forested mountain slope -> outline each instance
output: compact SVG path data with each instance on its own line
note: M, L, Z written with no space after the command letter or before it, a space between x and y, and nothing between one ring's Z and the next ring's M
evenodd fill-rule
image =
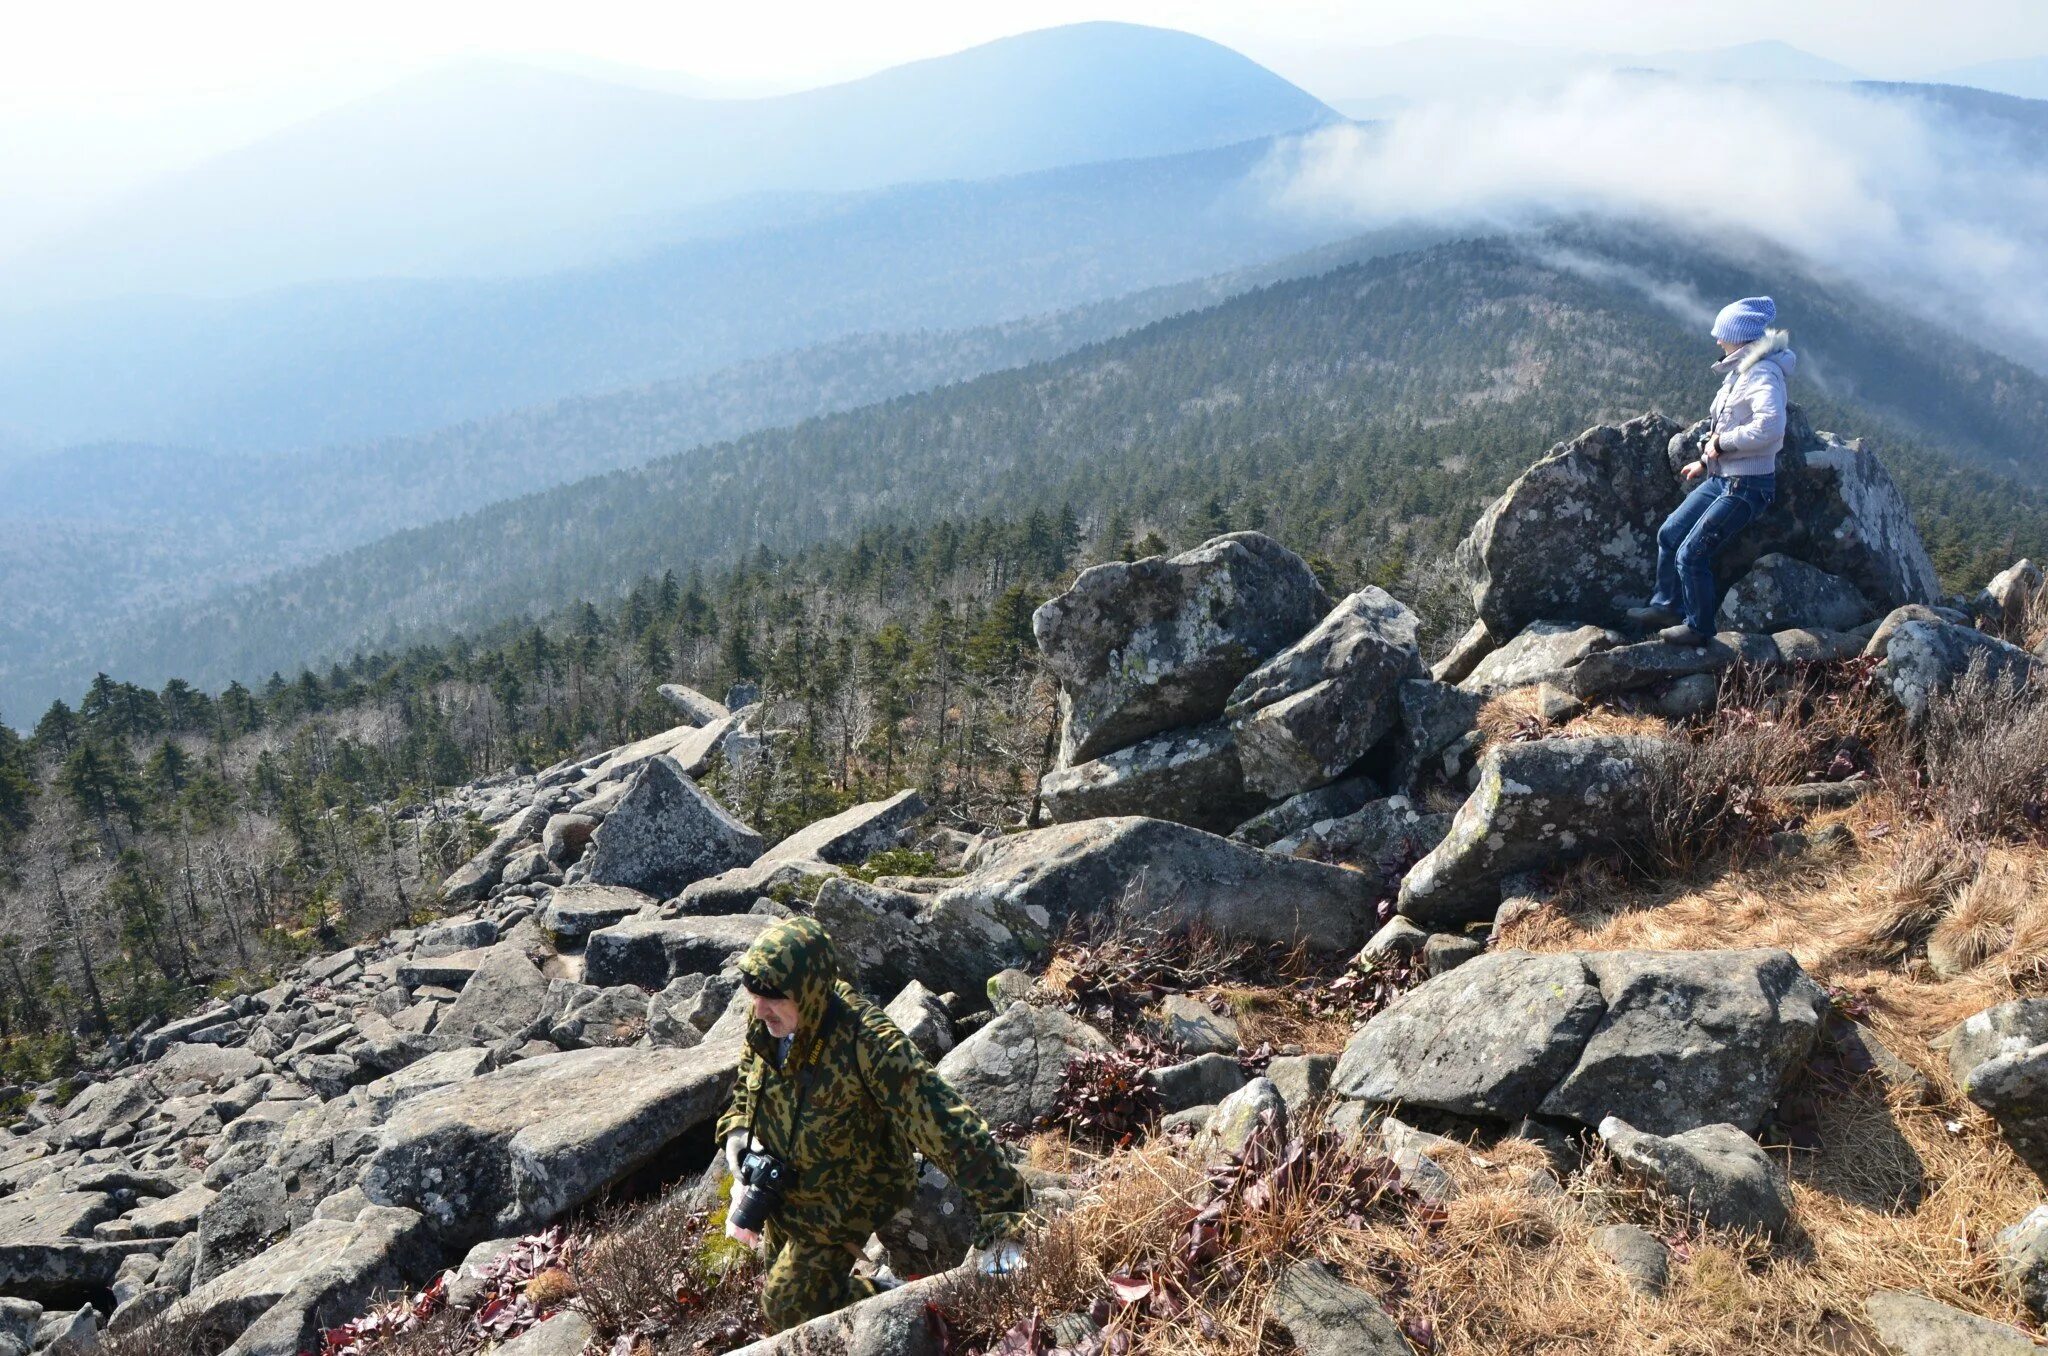
M1409 248L1434 237L1416 230L1392 230L1261 265L1067 310L965 330L863 334L693 377L549 403L418 435L276 457L127 444L98 444L0 465L0 589L16 600L0 617L0 676L91 645L139 611L170 607L415 526L461 515L489 504L703 445L1050 357L1279 278L1324 272L1335 264ZM0 708L39 706L45 698L17 701L0 678Z
M1137 525L1176 524L1208 517L1263 527L1378 577L1422 569L1456 540L1480 502L1549 442L1598 420L1658 407L1682 415L1703 409L1711 388L1702 299L1756 291L1756 271L1649 235L1572 227L1534 238L1473 240L1284 282L1053 361L619 472L408 532L108 639L93 651L98 666L152 682L172 673L207 685L552 607L653 571L839 537L869 523L1022 511L1067 501L1088 517L1120 511ZM1939 564L1958 577L2048 543L2037 482L2044 470L2036 431L2048 421L2048 384L1963 342L1919 343L1914 325L1779 265L1768 278L1808 360L1798 394L1818 425L1875 437L1910 495ZM64 691L91 672L82 655L70 665L11 675L15 691Z

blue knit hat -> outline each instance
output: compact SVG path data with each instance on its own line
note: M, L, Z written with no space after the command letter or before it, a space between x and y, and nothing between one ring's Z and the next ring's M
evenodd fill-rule
M1776 310L1774 301L1768 296L1747 298L1731 303L1720 311L1712 328L1712 337L1718 341L1747 344L1762 338L1768 325L1775 319Z

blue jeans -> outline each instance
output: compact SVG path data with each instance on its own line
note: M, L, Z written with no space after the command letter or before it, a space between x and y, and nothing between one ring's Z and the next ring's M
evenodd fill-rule
M1712 635L1720 597L1714 575L1714 561L1732 538L1768 508L1775 496L1775 475L1711 476L1702 481L1664 522L1658 533L1657 588L1650 605L1680 611L1687 625L1702 635Z

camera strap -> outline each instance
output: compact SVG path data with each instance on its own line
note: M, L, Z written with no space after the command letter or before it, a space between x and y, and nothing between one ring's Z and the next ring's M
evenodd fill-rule
M813 1056L796 1078L796 1097L789 1128L789 1136L785 1152L793 1158L797 1132L801 1122L808 1091L819 1076L819 1063L824 1043L831 1033L841 1006L836 994L828 994L826 1008L809 1052ZM760 1100L758 1090L750 1102L748 1127L749 1145L757 1139L756 1128Z

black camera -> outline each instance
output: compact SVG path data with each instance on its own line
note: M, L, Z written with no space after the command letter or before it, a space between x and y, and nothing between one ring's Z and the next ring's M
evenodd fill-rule
M790 1167L770 1152L756 1149L745 1153L738 1174L739 1189L735 1189L728 1219L733 1228L756 1234L779 1207L792 1175Z

